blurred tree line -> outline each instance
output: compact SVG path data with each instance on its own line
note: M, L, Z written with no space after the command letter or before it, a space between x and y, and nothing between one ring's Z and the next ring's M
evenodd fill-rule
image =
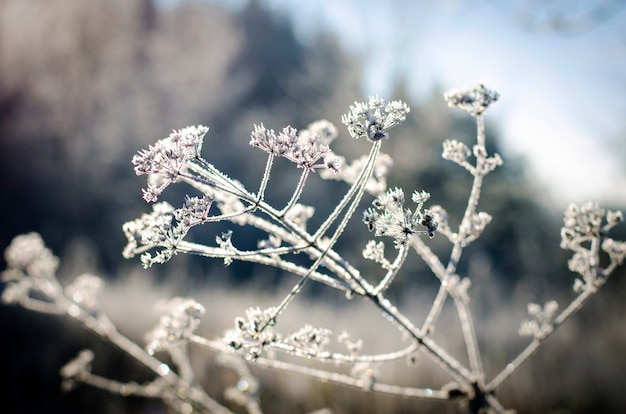
M140 197L146 178L135 176L130 161L135 152L168 135L171 130L202 123L211 127L203 148L205 158L254 189L264 165L265 155L248 146L249 134L256 122L277 130L289 124L299 129L318 119L327 118L338 126L341 137L332 145L349 160L368 151L368 144L350 139L339 119L354 100L361 100L359 58L339 48L337 40L326 33L307 46L298 42L286 17L270 13L257 1L253 1L234 15L209 2L189 1L162 8L156 0L45 0L0 0L0 174L1 214L5 218L0 233L0 246L4 249L14 235L35 230L64 261L64 272L93 271L112 278L140 265L138 260L129 263L120 256L125 240L120 226L150 209ZM496 296L533 293L532 299L540 302L547 285L570 288L573 279L565 276L567 256L558 248L561 216L541 207L540 190L525 178L523 160L512 160L504 154L505 165L487 178L480 208L495 217L479 241L469 247L458 271L471 275L481 295L475 303L478 310L487 309ZM395 161L388 185L404 188L406 194L423 189L432 193L432 202L447 209L454 225L464 209L471 183L469 175L455 165L441 159L442 140L450 137L472 145L476 129L471 119L444 106L441 88L434 84L430 97L418 100L408 95L402 79L397 80L393 99L404 99L412 108L408 121L382 147ZM43 396L32 408L33 413L44 403L53 411L62 410L60 398L50 396L50 381L58 381L57 370L71 355L39 354L39 341L50 341L50 332L27 333L34 338L32 345L18 342L27 331L13 322L17 311L0 306L0 323L4 338L14 338L12 352L2 355L7 372L45 366L49 376L9 387L10 379L3 373L4 389L16 397L7 401L9 412L32 412L22 401L24 391ZM214 272L236 283L253 279L253 270L244 264L224 269L222 264L177 256L171 265L192 277L211 278ZM341 194L346 185L313 179L302 199L316 202L318 219L333 206L331 194ZM399 290L420 284L434 289L438 283L418 260L408 260L404 276L396 281ZM298 175L292 165L278 163L271 185L277 200L286 200ZM368 234L364 225L355 222L343 239L346 246L364 246ZM492 151L500 152L497 129L487 114L487 132ZM182 201L185 189L169 189L166 198L176 205ZM345 254L350 261L361 261L359 248ZM448 247L435 237L435 248L444 253ZM151 274L168 273L166 265ZM246 234L237 228L239 240Z

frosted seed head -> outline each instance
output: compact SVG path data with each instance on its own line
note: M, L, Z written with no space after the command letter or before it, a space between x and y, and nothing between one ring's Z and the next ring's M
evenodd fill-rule
M27 234L16 236L5 250L5 258L9 271L3 273L3 280L7 280L16 277L21 277L19 272L24 272L29 275L36 277L49 278L53 277L59 265L59 260L45 245L41 237L38 233L32 232Z
M456 107L469 113L473 116L477 116L482 114L486 111L488 107L499 99L499 95L496 91L486 88L482 83L479 83L475 86L456 89L448 92L444 94L444 98L449 107Z
M323 144L328 145L337 137L338 133L337 127L332 123L326 120L320 120L312 123L308 125L306 129L300 131L300 135L304 137L316 136L319 141Z
M71 300L89 310L95 310L99 305L98 297L104 285L102 279L92 274L86 273L77 277L72 284L68 285L65 289L66 294Z
M603 242L601 246L603 251L604 251L609 255L610 259L618 264L622 264L626 256L626 242L616 241L610 238L606 238Z
M147 352L152 354L158 351L166 350L172 347L180 345L187 341L193 334L205 312L205 308L201 305L192 299L187 298L175 297L166 302L162 303L158 306L162 312L158 324L146 335L148 342L146 348Z
M470 149L463 143L456 140L445 140L443 144L443 151L442 156L444 159L452 161L458 164L464 163L471 154Z
M350 134L354 139L364 138L373 142L388 138L388 130L401 123L406 119L406 115L410 110L407 104L401 101L392 101L385 105L384 100L377 96L369 97L368 103L360 102L355 102L349 109L349 113L342 115L342 122L347 127Z

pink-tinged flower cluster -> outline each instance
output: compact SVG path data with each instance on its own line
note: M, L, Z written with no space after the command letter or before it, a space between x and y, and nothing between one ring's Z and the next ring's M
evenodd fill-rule
M281 131L277 133L272 129L267 129L263 124L255 125L254 130L251 134L250 145L259 148L264 151L275 156L283 157L293 162L300 168L311 171L321 168L327 168L338 173L340 168L339 158L333 154L328 145L331 136L335 134L331 129L325 128L320 131L323 135L310 130L306 130L302 133L298 134L296 129L288 126Z
M155 202L166 187L170 184L175 182L184 170L187 162L191 159L199 157L204 135L208 132L208 127L202 126L190 126L171 133L168 138L163 139L152 145L146 150L142 150L132 158L132 162L135 167L134 170L137 175L150 174L156 175L164 179L159 185L152 184L148 184L147 188L143 190L143 198L148 202Z

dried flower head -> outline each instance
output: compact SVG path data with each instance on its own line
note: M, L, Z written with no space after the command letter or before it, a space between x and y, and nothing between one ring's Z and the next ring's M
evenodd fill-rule
M174 215L177 221L187 228L203 223L207 219L210 208L215 198L212 194L206 194L201 197L195 197L185 196L185 202L182 208L175 210Z
M394 238L395 246L398 247L406 244L412 235L427 234L433 237L438 225L433 215L427 210L422 210L423 203L429 199L430 194L424 191L420 192L414 192L412 199L417 205L414 213L410 210L404 208L405 199L403 190L397 188L388 190L385 194L378 197L373 203L374 208L370 208L364 212L363 221L368 227L369 231L375 231L375 236L388 236ZM420 226L425 227L425 230L421 230Z
M553 322L556 316L559 307L557 302L553 300L546 302L543 308L541 305L534 303L529 303L527 306L528 313L531 319L523 321L518 332L522 336L532 336L536 338L543 338L552 332L553 328Z
M491 104L498 100L499 95L496 91L486 88L481 82L475 86L452 90L444 94L444 98L450 107L455 107L463 110L474 116L477 116L483 114Z
M59 264L59 260L45 245L41 237L38 233L32 232L27 234L16 236L5 250L5 259L7 263L8 270L3 273L3 280L15 279L19 277L23 272L31 276L48 278L54 276Z
M387 130L403 122L406 118L406 114L410 112L409 106L405 103L399 100L390 102L385 105L384 100L376 96L369 98L368 103L360 102L355 102L349 109L349 113L342 115L342 121L347 128L352 137L356 139L363 137L371 141L377 141L388 137Z
M201 126L190 126L171 133L168 138L163 139L151 146L146 150L142 150L132 158L132 162L135 167L135 171L136 175L153 174L163 177L164 181L158 186L152 184L148 184L147 188L143 190L143 197L148 202L155 202L164 189L170 184L175 182L183 170L188 160L199 157L204 135L208 132L209 127Z
M275 319L276 309L272 307L262 310L258 307L254 307L246 310L246 317L238 317L235 321L235 329L228 330L224 336L224 341L228 346L234 350L240 350L245 353L246 358L253 360L259 357L264 347L279 340L280 336L274 332Z
M329 121L325 120L318 120L308 125L307 128L300 131L299 135L301 139L307 139L312 136L317 137L316 139L320 141L323 145L328 145L338 136L338 132L337 128L334 124Z
M304 133L298 134L295 128L288 126L284 128L281 132L277 133L272 129L268 129L261 125L254 125L254 130L251 134L250 145L261 149L266 152L275 156L283 157L295 163L298 167L311 171L321 168L327 168L335 172L339 172L340 164L339 160L332 152L328 146L328 142L333 138L333 130L327 125L319 128L325 135L323 136L309 130ZM317 162L323 158L323 162Z
M308 324L296 332L288 336L285 340L286 343L294 346L298 350L309 356L314 356L326 350L327 345L330 343L330 336L332 333L330 330L322 328L315 328Z
M146 349L149 354L153 354L158 351L166 350L172 347L178 346L186 342L198 326L201 318L205 312L205 308L201 305L192 299L187 298L175 297L160 306L162 310L162 314L157 325L147 334L148 343Z
M148 214L144 214L139 218L133 221L126 222L123 226L123 231L127 238L128 243L124 249L123 254L124 258L131 258L138 254L144 253L141 257L144 267L148 267L155 263L163 263L170 259L174 253L174 249L187 233L189 227L181 223L176 224L174 220L175 210L169 203L165 202L153 204L153 211ZM162 247L165 248L153 256L146 252L155 247Z
M66 295L78 304L89 310L95 310L98 306L98 296L104 285L102 279L94 275L86 273L77 277L73 282L65 288Z

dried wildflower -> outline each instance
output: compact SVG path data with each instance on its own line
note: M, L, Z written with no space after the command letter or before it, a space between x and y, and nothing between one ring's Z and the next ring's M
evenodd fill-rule
M431 206L429 210L437 224L438 222L437 232L444 234L452 242L457 235L451 229L448 222L449 218L449 214L442 206L438 205Z
M32 232L27 234L16 236L5 250L5 258L8 270L3 273L3 280L12 280L20 277L24 273L34 277L53 278L59 264L59 260L45 245L41 237L38 233Z
M499 94L495 91L486 88L483 84L479 83L476 86L452 90L444 94L444 98L448 104L449 107L455 107L463 110L474 116L477 116L483 114L489 106L499 98Z
M0 298L3 303L8 304L15 304L20 302L23 298L27 297L30 291L34 286L33 281L29 278L20 278L18 279L11 279L9 283L5 286ZM4 277L8 271L3 274Z
M503 161L499 154L495 153L492 157L485 158L482 164L479 165L478 173L484 176L494 170L498 167L503 165Z
M445 140L443 144L443 152L442 156L444 159L452 161L460 165L464 163L471 154L470 149L463 143L456 140Z
M326 350L327 345L330 343L330 336L332 333L330 330L321 328L315 328L308 324L296 332L288 336L285 340L286 343L294 346L295 348L308 355L314 356Z
M222 233L218 237L217 235L215 239L220 248L223 249L226 254L224 257L224 265L229 266L233 261L232 257L236 255L236 250L232 243L232 234L234 233L230 230Z
M605 214L605 210L599 207L597 203L588 202L581 206L578 206L574 204L570 204L564 215L564 224L563 229L570 237L579 238L599 237L602 223Z
M174 217L184 226L189 228L195 225L203 223L207 219L210 208L214 200L214 196L210 194L206 194L201 197L193 197L185 196L185 202L182 208L175 210Z
M329 121L325 120L318 120L308 125L306 129L300 131L299 134L300 139L307 139L310 137L317 137L316 140L319 140L320 143L324 145L328 145L338 136L338 132L337 128L334 124Z
M564 215L564 225L561 230L561 248L571 250L575 253L568 262L568 266L571 271L579 274L583 278L575 280L574 289L577 293L587 289L594 289L604 280L599 273L599 259L597 251L592 247L592 243L600 241L605 235L611 225L602 226L606 211L594 203L588 202L581 206L570 204Z
M437 222L431 213L427 210L422 211L423 204L431 195L423 191L414 193L412 199L418 205L413 214L410 210L404 208L405 199L403 191L398 188L388 190L385 194L378 197L373 203L374 209L370 208L364 212L363 221L368 227L369 231L375 231L376 236L386 236L393 237L396 248L406 244L412 235L427 234L432 238L437 228ZM426 227L426 230L418 230L419 226Z
M377 243L373 240L369 240L362 253L363 257L367 259L372 260L383 265L383 267L388 267L390 262L385 258L384 253L385 244L382 241Z
M162 184L158 186L150 184L143 191L143 197L148 202L155 202L164 189L170 184L175 182L185 167L188 160L199 157L204 135L208 132L208 127L202 126L190 126L171 133L168 138L163 139L151 146L146 150L142 150L132 158L132 162L135 167L135 173L138 175L149 174L154 174L164 178Z
M186 342L198 326L201 318L205 312L205 308L194 300L187 298L175 297L161 305L162 314L157 325L147 334L148 343L146 349L149 354L153 354L158 351L166 350L172 347L178 346Z
M185 225L177 225L174 221L175 209L168 203L162 202L153 205L153 211L148 214L143 214L140 218L133 221L127 222L123 225L123 231L127 238L128 242L123 252L124 257L129 258L155 247L163 247L166 248L153 256L149 253L145 253L141 256L144 267L148 267L154 263L164 263L172 257L174 249L187 233L188 229Z
M261 149L266 152L275 156L283 157L293 162L300 168L312 171L321 168L326 168L338 172L340 164L337 158L330 149L325 141L329 141L332 135L332 130L325 131L329 134L323 137L310 131L303 134L297 134L297 130L289 126L285 127L281 132L277 133L272 129L268 129L262 125L255 125L254 130L251 134L250 145ZM324 161L319 163L320 158Z
M230 347L235 350L243 350L246 354L246 358L253 360L259 357L263 348L279 340L280 336L273 331L273 327L275 323L275 308L271 307L267 309L263 310L257 307L246 309L246 317L238 317L235 321L235 329L228 330L224 336L224 342Z
M485 212L478 212L473 214L472 215L468 223L469 227L465 229L466 235L465 243L468 243L477 239L481 234L484 230L487 225L492 222L492 216Z
M98 296L104 284L101 278L88 273L79 276L69 285L65 289L66 295L78 304L89 310L95 310L98 306Z
M529 320L523 321L518 332L522 336L532 336L541 339L548 335L552 332L554 319L557 315L558 307L558 303L553 300L548 302L543 306L533 303L529 303L527 306L528 315L532 318Z
M585 249L579 250L581 251L576 251L572 257L568 261L568 267L570 271L580 274L584 279L589 281L593 279L594 272L597 264L596 257L593 253Z
M387 130L403 122L406 118L406 114L411 111L407 104L401 101L392 101L385 105L384 100L376 96L369 97L369 103L359 102L355 102L349 109L349 113L342 115L342 121L347 128L352 137L356 139L363 137L371 141L377 141L388 137Z

